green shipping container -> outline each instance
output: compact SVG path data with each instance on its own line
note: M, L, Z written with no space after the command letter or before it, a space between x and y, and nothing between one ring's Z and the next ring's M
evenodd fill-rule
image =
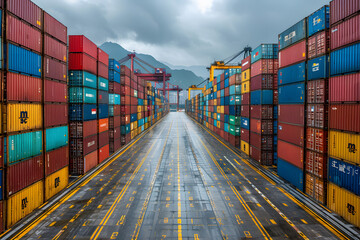
M108 91L109 89L109 81L107 79L100 77L98 77L98 88L99 90Z
M240 136L240 128L239 126L229 125L229 133L235 136Z
M81 103L96 104L97 102L97 91L94 89L78 87L70 87L69 90L69 102L72 103Z
M241 117L237 117L232 115L229 115L229 124L232 125L237 126L241 126Z
M84 71L69 71L69 86L76 87L74 86L83 87L88 87L96 89L97 87L97 77L94 75Z
M46 152L65 146L68 144L68 126L60 126L62 127L58 127L47 129L45 131L46 137L45 135L46 145Z

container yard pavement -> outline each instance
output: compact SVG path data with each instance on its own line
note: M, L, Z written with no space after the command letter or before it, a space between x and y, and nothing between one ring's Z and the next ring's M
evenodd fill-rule
M16 238L31 239L189 239L241 239L245 238L266 239L334 239L339 238L290 199L273 183L269 181L248 165L228 148L199 126L182 112L169 114L158 124L115 160L85 184L80 185L76 192L42 220L31 226Z

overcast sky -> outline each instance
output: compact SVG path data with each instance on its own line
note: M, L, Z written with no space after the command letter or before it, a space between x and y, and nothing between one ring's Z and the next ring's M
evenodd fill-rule
M32 0L37 4L67 26L69 34L83 34L99 45L106 41L110 41L118 43L128 50L149 54L160 60L176 65L208 65L215 60L221 60L238 52L248 44L254 48L261 43L276 43L278 34L290 26L329 2L328 0L126 0Z

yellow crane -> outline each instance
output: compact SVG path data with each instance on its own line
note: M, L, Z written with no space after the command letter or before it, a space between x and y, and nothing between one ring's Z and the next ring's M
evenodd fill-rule
M199 90L203 91L204 90L203 86L202 88L200 88L195 85L193 85L189 87L188 90L188 100L192 99L191 98L191 91L194 90Z

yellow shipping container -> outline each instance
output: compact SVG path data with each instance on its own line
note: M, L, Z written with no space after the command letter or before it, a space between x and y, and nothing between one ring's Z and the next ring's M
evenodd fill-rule
M221 113L221 106L217 106L217 113Z
M138 121L135 121L134 124L134 128L135 130L138 126Z
M224 106L221 106L221 110L220 113L224 114Z
M330 182L328 185L328 195L327 202L330 209L337 213L349 222L358 227L360 227L360 197Z
M243 82L241 85L241 89L242 89L241 93L243 94L245 93L249 93L250 91L250 81L245 81L247 82Z
M45 178L45 201L46 201L56 194L62 190L67 187L69 179L69 171L68 167L66 167L52 174Z
M135 131L133 129L131 132L131 139L134 139L135 137Z
M7 226L10 227L23 218L29 214L43 203L44 193L44 181L40 181L16 193L10 197L7 201Z
M217 86L216 84L213 88L213 92L217 92Z
M358 134L353 134L334 131L330 131L329 136L329 155L336 158L339 158L352 163L360 164L360 153L359 149L360 145L360 135Z
M130 130L132 131L134 128L134 123L132 123L134 122L130 123Z
M6 122L3 123L7 125L6 126L7 132L11 132L28 130L42 128L43 123L42 116L42 104L35 104L13 103L8 103L7 105L3 105L4 109L3 110L6 115Z
M241 151L245 153L247 155L249 155L249 143L245 142L246 141L241 140L241 146L240 144Z
M250 69L248 69L244 71L241 73L241 81L244 82L249 81L251 76L250 73Z
M142 113L140 111L137 115L138 120L139 119L142 119Z
M213 113L213 119L217 119L217 114L215 113Z
M213 105L216 106L217 106L217 99L214 99L213 101Z
M142 110L141 111L141 106L139 106L137 107L137 111L139 114Z

